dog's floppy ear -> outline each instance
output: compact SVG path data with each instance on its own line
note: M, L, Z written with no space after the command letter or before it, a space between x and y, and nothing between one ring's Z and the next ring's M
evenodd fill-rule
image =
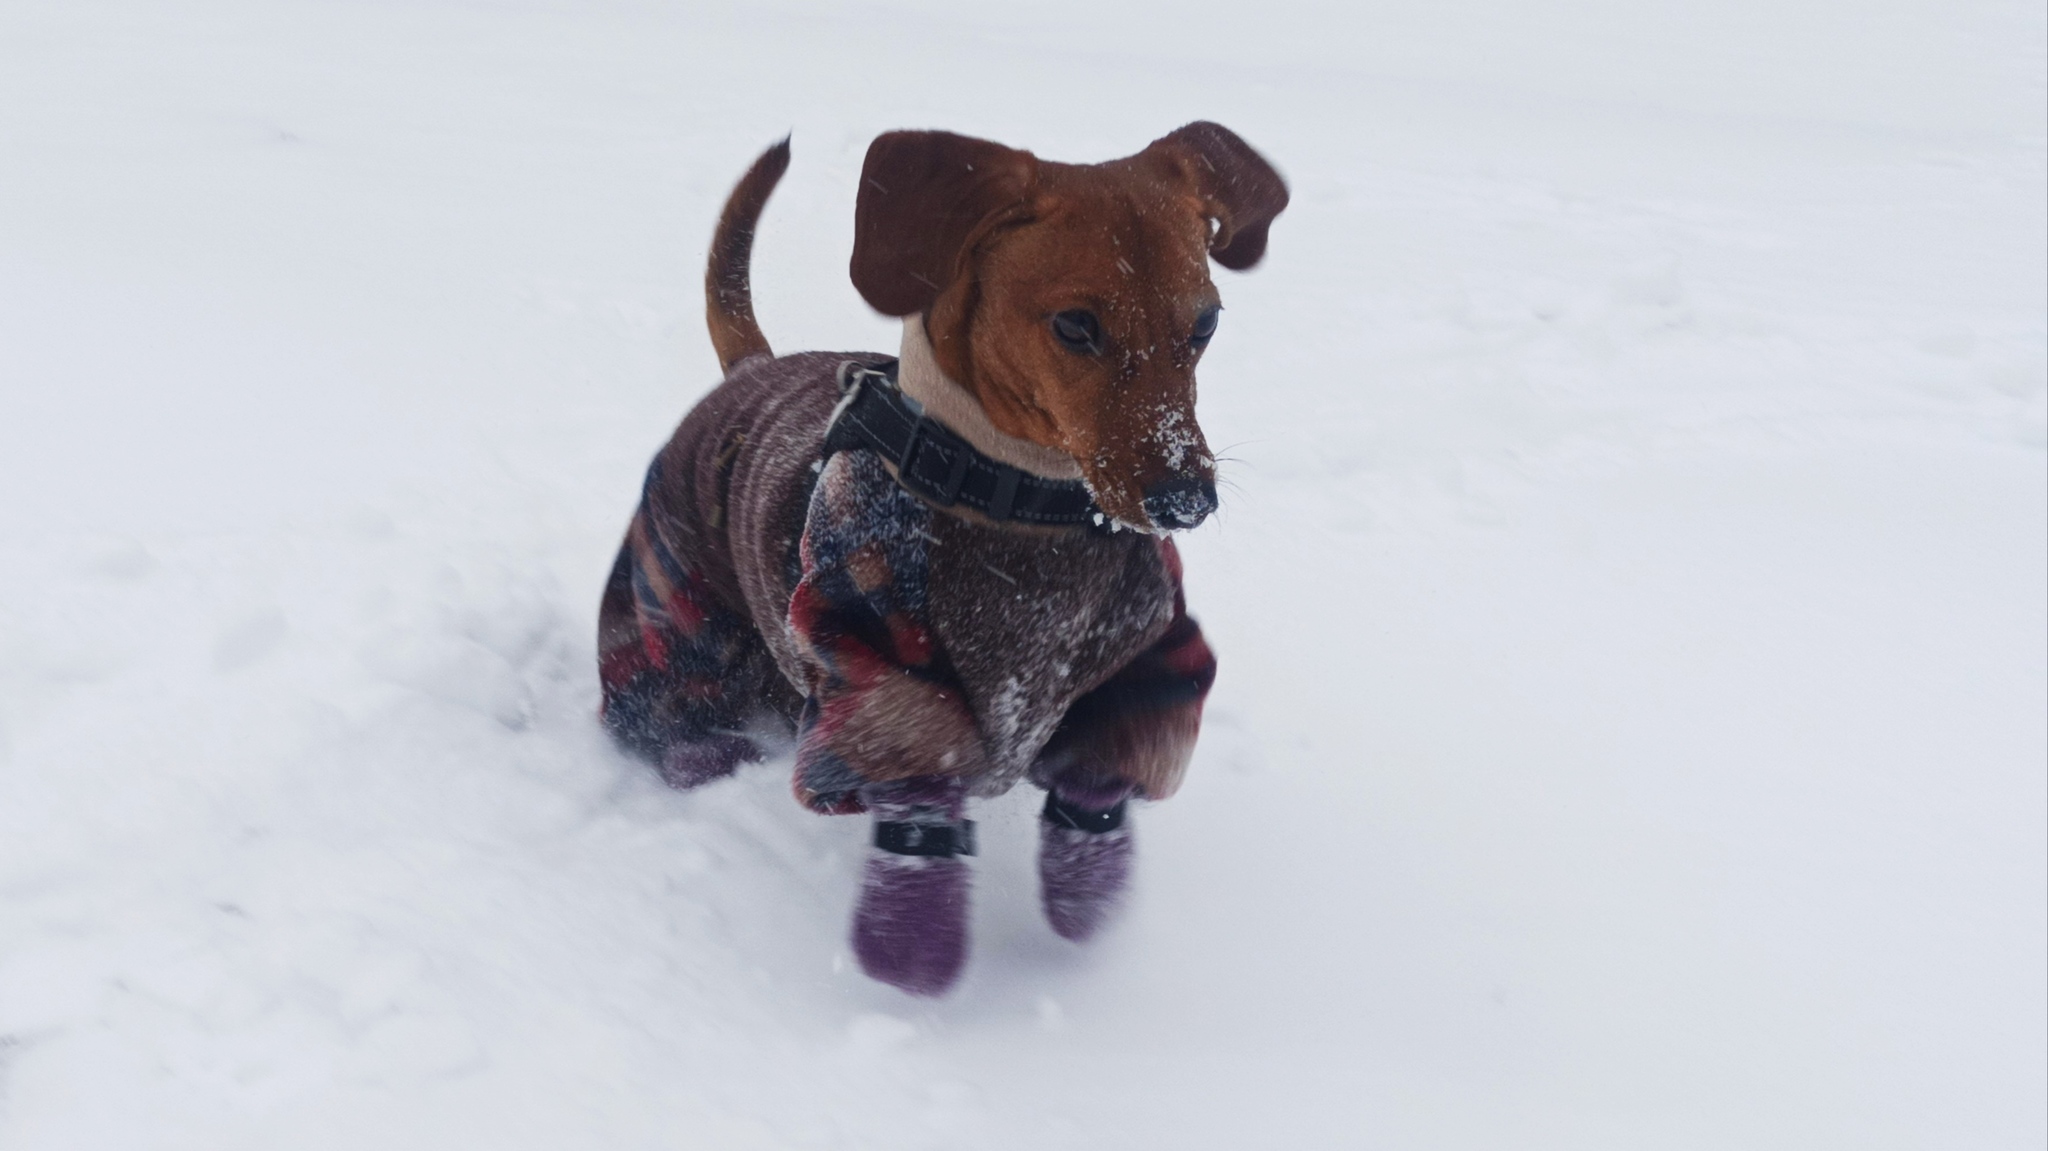
M856 203L856 232L851 265L852 282L870 305L886 315L903 316L924 311L960 271L967 253L991 228L1023 214L1036 179L1037 160L1029 153L984 140L938 131L895 131L876 137L867 153Z
M1228 269L1245 271L1259 262L1265 250L1269 225L1290 201L1286 184L1276 170L1233 131L1213 122L1197 120L1150 144L1145 153L1163 153L1179 161L1179 167L1195 184L1217 226L1211 242L1211 257Z

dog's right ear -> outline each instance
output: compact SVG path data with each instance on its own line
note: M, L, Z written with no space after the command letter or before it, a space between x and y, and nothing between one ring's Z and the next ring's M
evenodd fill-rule
M1037 162L1033 154L984 140L938 131L896 131L877 136L867 153L856 203L856 232L851 265L851 280L866 301L881 313L900 317L924 311L962 271L966 255L991 229L1024 216L1036 180Z

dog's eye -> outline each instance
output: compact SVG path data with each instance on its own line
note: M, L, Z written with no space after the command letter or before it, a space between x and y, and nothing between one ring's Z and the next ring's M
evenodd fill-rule
M1076 309L1056 313L1051 320L1052 330L1057 339L1069 350L1078 354L1089 355L1099 354L1103 349L1102 333L1098 319L1092 312Z
M1220 320L1220 305L1205 310L1197 318L1190 337L1190 343L1198 350L1206 347L1214 336Z

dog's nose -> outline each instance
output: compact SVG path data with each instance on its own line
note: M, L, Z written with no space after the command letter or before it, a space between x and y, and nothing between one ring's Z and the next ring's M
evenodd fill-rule
M1205 520L1219 505L1213 480L1196 477L1174 477L1154 484L1146 489L1142 506L1156 527L1168 530L1193 528Z

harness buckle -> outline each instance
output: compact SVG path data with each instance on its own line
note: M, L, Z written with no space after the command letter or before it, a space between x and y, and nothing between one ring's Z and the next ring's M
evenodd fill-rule
M837 385L842 396L853 397L859 390L867 376L881 376L886 379L885 373L876 371L856 360L849 359L841 362L837 372Z

